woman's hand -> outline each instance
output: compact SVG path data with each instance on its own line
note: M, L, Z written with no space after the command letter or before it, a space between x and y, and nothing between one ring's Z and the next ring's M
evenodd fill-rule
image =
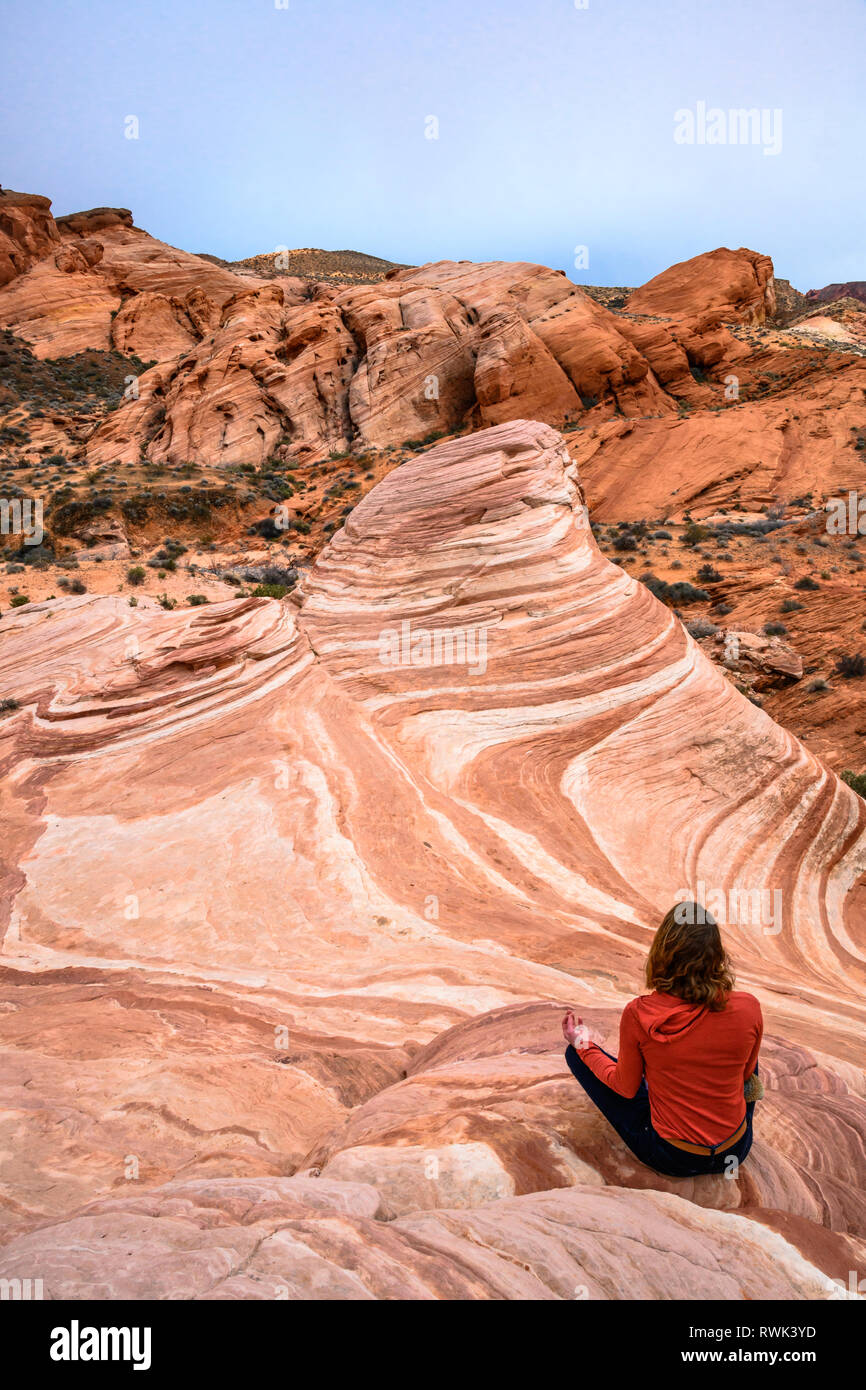
M562 1022L563 1035L567 1042L577 1050L584 1048L589 1044L589 1035L588 1030L583 1023L581 1018L577 1019L576 1024L573 1011L569 1009Z

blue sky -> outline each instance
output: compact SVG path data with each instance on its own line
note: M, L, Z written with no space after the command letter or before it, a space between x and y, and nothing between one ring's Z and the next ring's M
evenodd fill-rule
M803 289L866 276L864 147L866 143L866 5L863 0L733 0L714 6L695 0L589 0L585 10L568 0L295 0L280 10L274 0L87 0L87 4L4 0L0 21L0 112L3 186L48 194L57 214L97 205L129 206L138 225L173 244L233 259L284 245L358 249L399 261L525 259L565 269L577 282L639 284L671 263L719 245L746 246L773 256L777 273ZM674 113L705 108L781 111L781 150L768 156L762 144L676 143ZM138 118L139 139L125 139L126 117ZM575 247L587 247L588 266L575 269ZM438 139L425 138L430 115L438 119Z

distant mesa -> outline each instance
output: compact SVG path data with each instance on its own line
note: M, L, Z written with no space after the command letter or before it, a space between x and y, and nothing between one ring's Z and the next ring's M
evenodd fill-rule
M818 290L809 290L806 295L807 299L821 303L826 303L838 299L851 298L866 303L866 281L853 281L855 282L838 283L832 284Z
M235 271L252 271L267 278L283 275L294 276L331 283L374 283L408 266L350 250L328 251L317 248L297 248L259 254L234 261L227 261L202 253L205 258Z

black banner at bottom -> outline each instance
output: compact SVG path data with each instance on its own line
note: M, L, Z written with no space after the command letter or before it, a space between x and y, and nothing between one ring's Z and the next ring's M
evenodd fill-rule
M444 1373L453 1374L456 1348L448 1333L459 1335L461 1371L474 1352L486 1375L502 1367L512 1382L517 1372L512 1359L517 1344L536 1361L533 1380L541 1368L541 1347L556 1379L584 1365L578 1379L598 1375L599 1361L617 1375L630 1370L664 1374L678 1367L699 1375L707 1367L806 1368L825 1376L855 1363L863 1334L862 1302L858 1299L821 1302L557 1302L543 1303L339 1302L50 1302L3 1300L0 1304L6 1358L15 1360L17 1373L92 1379L107 1369L114 1375L217 1374L221 1379L272 1363L297 1366L300 1353L340 1375L361 1370L387 1381L400 1372L407 1333L429 1376L440 1355ZM544 1342L526 1342L536 1333Z

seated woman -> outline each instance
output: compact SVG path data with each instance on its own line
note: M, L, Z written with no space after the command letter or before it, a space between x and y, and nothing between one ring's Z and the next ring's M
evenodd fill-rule
M752 994L734 990L734 978L716 922L704 908L684 902L669 910L653 938L646 966L646 984L652 992L632 1000L622 1012L618 1059L591 1041L570 1010L563 1022L568 1065L587 1094L639 1160L660 1174L676 1177L735 1171L751 1150L754 1101L764 1092L757 1078L757 1061L763 1029L760 1005Z

